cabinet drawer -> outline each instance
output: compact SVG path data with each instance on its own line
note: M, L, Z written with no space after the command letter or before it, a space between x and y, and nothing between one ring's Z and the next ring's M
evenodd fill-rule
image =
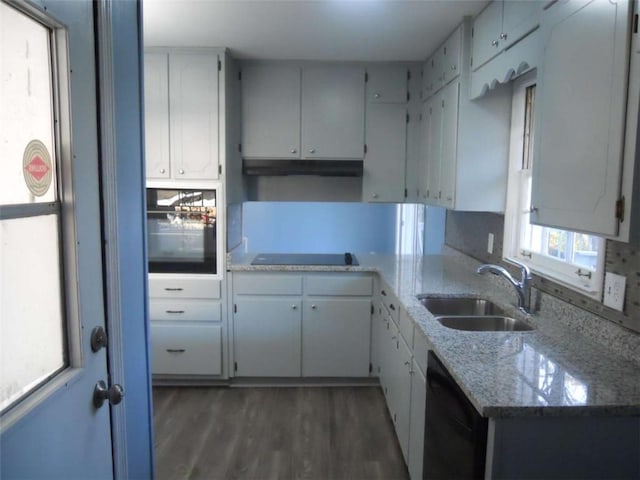
M151 323L152 374L200 375L222 375L222 327L218 325L156 324Z
M414 329L414 343L413 352L414 358L423 374L426 375L427 365L427 356L429 349L429 341L425 338L424 333L420 331L420 327L416 325Z
M207 278L181 277L177 275L176 276L158 277L149 276L149 296L163 298L196 298L221 299L221 281L218 279Z
M283 275L255 273L240 273L234 275L233 283L234 295L241 295L245 294L254 295L302 295L302 277L297 275Z
M414 341L414 322L406 311L402 308L400 308L398 318L398 327L401 334L409 347L413 347Z
M373 279L370 277L354 276L349 274L341 274L337 275L317 275L304 277L306 295L314 295L323 296L327 295L336 296L371 296L373 291Z
M192 321L204 321L221 322L221 302L201 300L158 299L150 299L150 320L154 321L159 320Z

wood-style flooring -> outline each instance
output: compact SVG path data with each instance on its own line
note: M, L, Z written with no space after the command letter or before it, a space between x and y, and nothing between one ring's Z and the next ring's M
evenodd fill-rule
M393 479L408 479L408 475L382 393L378 387L322 387L234 388L223 387L181 388L158 387L153 390L154 410L156 479L165 479L311 479L315 480L340 479L358 480Z

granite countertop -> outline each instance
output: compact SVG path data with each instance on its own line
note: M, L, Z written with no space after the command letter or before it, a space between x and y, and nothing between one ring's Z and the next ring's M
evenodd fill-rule
M376 272L397 297L401 304L426 338L431 348L441 360L481 414L487 417L536 416L640 415L640 365L611 348L605 347L559 319L565 312L545 306L525 319L536 328L526 332L466 332L443 327L418 301L416 294L463 296L479 295L492 300L514 317L523 318L515 307L516 293L505 281L493 276L479 276L474 272L479 262L460 254L433 255L425 257L357 254L360 266L255 266L249 265L255 254L230 254L227 268L231 271L327 271ZM640 335L630 333L633 342L639 339Z

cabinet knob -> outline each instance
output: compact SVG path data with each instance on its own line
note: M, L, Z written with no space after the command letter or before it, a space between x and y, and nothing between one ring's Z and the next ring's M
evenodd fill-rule
M314 154L316 150L314 149L316 148L311 148L310 150L309 148L309 153Z
M491 46L496 47L498 46L498 42L497 40L493 40L491 43Z
M380 94L376 92L376 93L373 94L373 96L375 99L379 99L381 96Z
M454 71L458 68L457 67L455 64L451 64L451 70Z
M505 40L507 39L507 33L502 32L500 35L500 39Z
M311 307L312 310L316 310L317 308L318 307L314 304L312 304Z
M185 173L183 169L180 169L179 172L179 174L184 174Z
M291 306L292 310L297 310L297 305L294 304Z
M297 151L295 148L292 148L290 151L290 153L294 154L298 152Z
M162 168L158 171L162 174L163 174L167 171L163 168Z
M374 193L370 196L372 196L372 198L376 199L380 196L376 193Z

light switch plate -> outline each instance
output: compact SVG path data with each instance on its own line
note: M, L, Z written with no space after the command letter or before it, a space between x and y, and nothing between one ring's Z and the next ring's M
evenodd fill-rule
M487 252L491 254L493 253L494 249L494 234L489 232L488 237Z
M623 311L626 282L626 277L621 275L616 274L609 272L605 273L604 291L603 304L618 311Z

